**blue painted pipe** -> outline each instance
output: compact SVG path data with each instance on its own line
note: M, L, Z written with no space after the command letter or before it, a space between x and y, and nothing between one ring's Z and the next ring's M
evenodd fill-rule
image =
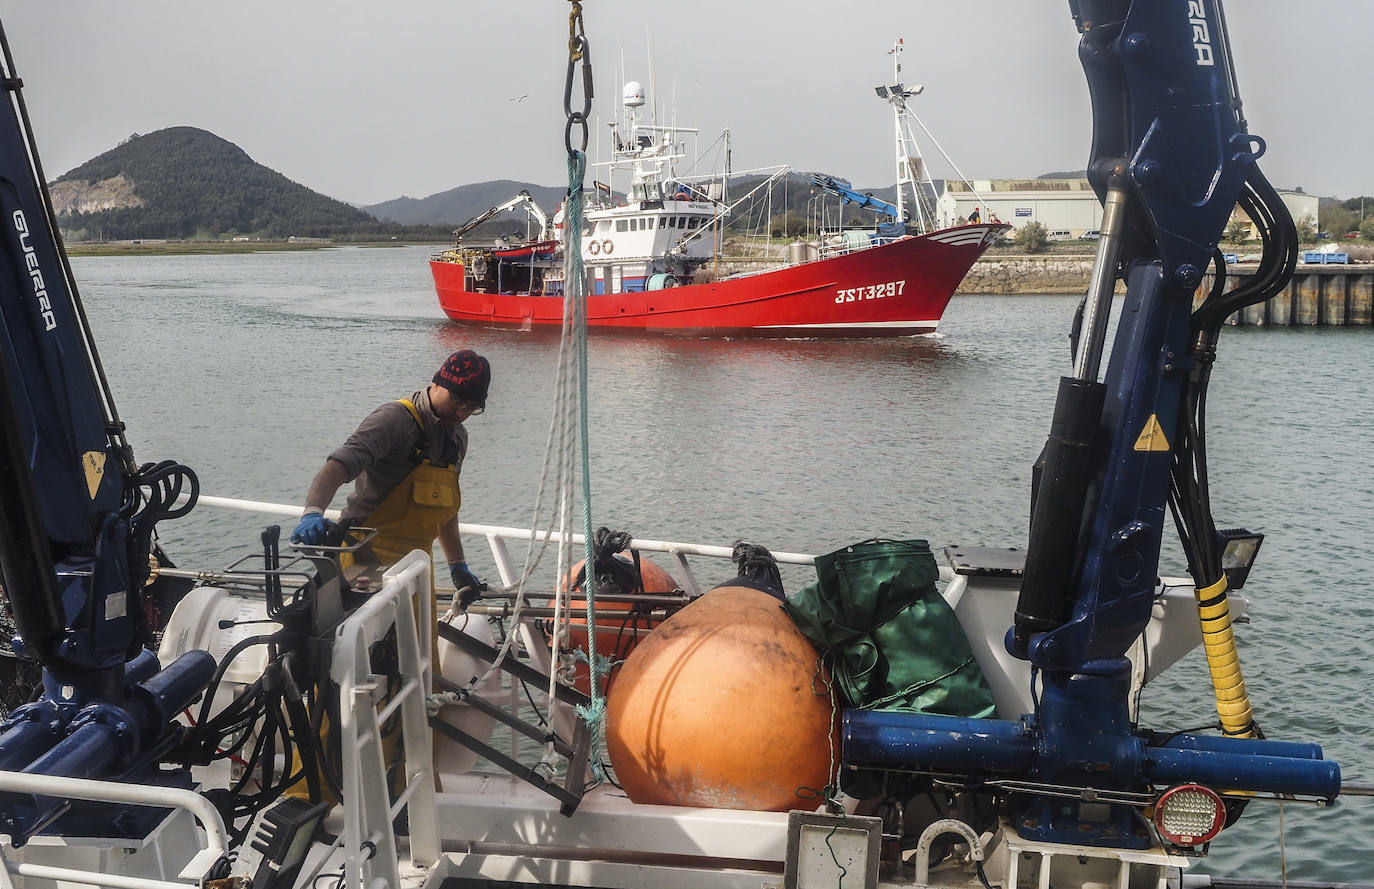
M30 763L23 771L27 773L63 776L79 778L104 777L109 766L123 756L125 746L112 726L102 721L87 721L50 750ZM102 705L94 705L92 709L98 707L108 713L116 709Z
M132 659L124 664L124 673L126 686L149 679L160 670L160 663L154 653L148 649L144 648Z
M897 712L846 710L843 716L843 758L847 764L856 766L923 767L956 772L1010 774L1026 773L1032 766L1035 753L1035 740L1024 723L989 719L976 719Z
M1197 783L1215 790L1245 790L1313 796L1332 800L1339 794L1341 782L1339 765L1335 762L1261 754L1229 753L1213 750L1183 750L1155 747L1147 750L1144 771L1148 780L1155 784Z
M973 775L1026 777L1031 780L1066 780L1057 738L1029 728L1024 722L939 716L913 713L847 710L843 717L843 758L847 765L858 767L917 768ZM1114 765L1113 774L1138 775L1151 784L1198 783L1216 790L1245 790L1335 798L1341 788L1339 764L1320 759L1320 747L1309 744L1182 735L1167 739L1159 746L1146 747L1135 733L1111 733L1124 743L1090 745L1093 754L1105 755L1098 765Z
M192 650L186 652L153 676L135 685L130 689L129 698L145 711L141 716L143 733L160 733L164 725L172 720L204 691L213 677L217 665L213 656L203 650Z
M22 769L59 740L67 725L66 716L72 715L49 700L41 700L16 709L4 723L8 726L0 736L0 769L12 771Z
M1152 735L1147 742L1153 747L1181 750L1211 751L1283 757L1298 759L1321 760L1324 755L1321 746L1314 743L1248 739L1217 736L1179 734L1170 736Z
M100 703L87 705L71 723L78 727L50 749L24 765L25 772L74 777L101 777L140 752L159 737L167 724L205 689L216 668L215 659L206 652L194 650L184 654L148 679L130 687L123 708Z

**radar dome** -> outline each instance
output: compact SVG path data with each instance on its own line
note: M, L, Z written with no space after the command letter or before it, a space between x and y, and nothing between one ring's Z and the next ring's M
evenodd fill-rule
M630 81L624 85L622 98L624 106L636 108L645 105L645 97L643 85L639 82L635 81Z

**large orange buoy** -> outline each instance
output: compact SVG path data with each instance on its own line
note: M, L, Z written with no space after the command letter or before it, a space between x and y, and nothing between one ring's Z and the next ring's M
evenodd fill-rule
M720 586L667 619L629 655L608 695L607 746L616 776L632 802L756 810L812 809L831 772L834 711L829 697L812 689L829 687L828 677L818 674L817 652L782 609L777 597L743 586Z
M597 656L611 659L613 666L605 681L606 689L619 668L615 665L629 656L641 639L648 635L660 623L645 615L649 607L620 602L598 601L596 606L598 628L596 638ZM648 595L674 593L680 586L669 573L648 559L641 556L639 570L643 593ZM574 597L570 602L569 640L571 648L587 652L586 601ZM590 690L589 666L580 658L575 665L573 686L586 695ZM614 559L623 565L623 571L616 572L617 576L634 577L634 562L623 555L614 555ZM598 593L633 593L637 590L622 588L625 584L607 585L603 582L597 586ZM569 573L575 579L582 577L583 562L578 562ZM574 592L582 590L582 582L578 579L571 588Z

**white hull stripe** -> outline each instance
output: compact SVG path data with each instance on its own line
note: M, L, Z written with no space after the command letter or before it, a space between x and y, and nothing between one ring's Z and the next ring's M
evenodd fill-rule
M843 329L876 328L896 329L911 328L928 328L933 330L937 326L938 321L877 321L873 322L848 322L808 323L765 325L754 325L752 329Z
M986 236L983 232L972 231L968 232L961 231L945 234L928 236L927 240L958 246L981 244Z

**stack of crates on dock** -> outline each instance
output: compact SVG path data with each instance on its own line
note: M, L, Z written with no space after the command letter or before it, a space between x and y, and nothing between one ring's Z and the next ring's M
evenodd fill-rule
M1349 264L1349 254L1344 252L1305 251L1303 254L1303 261L1307 263L1330 264Z

